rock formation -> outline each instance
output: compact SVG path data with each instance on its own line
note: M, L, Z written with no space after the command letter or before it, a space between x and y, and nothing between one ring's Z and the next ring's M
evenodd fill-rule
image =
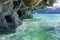
M14 12L16 11L10 9L9 6L10 5L4 4L0 7L0 31L4 31L13 30L14 29L15 30L17 26L18 26L22 24L22 22L17 13L18 12Z
M31 13L27 10L22 10L24 11L18 10L17 12L18 14L21 19L32 18L33 17Z
M34 10L35 8L39 7L39 8L42 8L43 7L43 8L46 8L48 6L52 5L54 1L54 0L51 1L51 0L4 0L4 1L3 0L0 0L0 30L4 31L4 30L16 29L16 27L22 24L21 19L23 19L23 18L32 18L33 16L31 15L30 10ZM48 3L48 2L50 2ZM3 29L5 29L3 30Z

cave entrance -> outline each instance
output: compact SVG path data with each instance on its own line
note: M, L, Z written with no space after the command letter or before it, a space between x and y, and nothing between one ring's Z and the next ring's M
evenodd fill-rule
M7 22L12 22L12 19L11 15L6 15L5 18Z

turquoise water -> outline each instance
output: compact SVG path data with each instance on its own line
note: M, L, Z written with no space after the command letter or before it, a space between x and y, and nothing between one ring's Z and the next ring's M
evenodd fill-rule
M33 14L34 18L54 18L52 19L56 18L55 19L60 17L60 14L41 14L35 13L37 14Z
M55 15L57 14L33 14L33 18L31 19L25 19L23 20L23 24L20 26L18 26L15 33L6 35L1 35L0 40L60 40L60 30L59 32L58 27L60 27L60 15L59 14Z

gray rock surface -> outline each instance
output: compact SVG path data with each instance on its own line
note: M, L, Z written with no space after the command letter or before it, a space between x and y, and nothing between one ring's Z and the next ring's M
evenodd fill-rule
M23 11L18 10L17 12L20 18L24 19L25 18L33 18L33 15L27 10L21 10Z
M15 30L17 26L21 25L22 24L21 17L24 18L32 18L32 16L29 12L28 10L25 10L20 11L17 13L18 10L20 10L20 4L21 0L16 0L18 1L14 0L16 1L11 0L13 1L8 2L10 1L8 1L4 3L0 6L0 31L6 31L10 30L11 32L13 28ZM23 11L23 13L21 12ZM19 16L18 14L19 12ZM17 11L16 12L16 10L17 10ZM20 18L19 19L19 17L20 17ZM2 33L3 32L1 32L1 33Z
M0 12L0 30L3 30L3 32L5 28L5 30L8 29L10 30L11 29L16 29L16 27L22 24L22 23L19 17L18 18L18 14L14 11L8 9L8 6L5 5L1 7Z

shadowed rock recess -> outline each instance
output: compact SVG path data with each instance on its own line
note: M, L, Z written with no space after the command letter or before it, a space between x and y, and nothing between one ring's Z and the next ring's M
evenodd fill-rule
M16 27L22 24L22 23L21 19L28 18L32 18L32 16L28 11L27 9L27 11L25 10L26 11L22 10L20 12L20 6L21 0L7 0L9 1L5 0L4 3L2 0L0 3L1 3L0 8L0 32L1 30L0 34L10 33L14 33L16 29Z
M21 19L20 19L18 14L16 14L18 13L8 7L11 5L3 4L0 8L0 34L9 33L14 33L17 26L21 25L22 23Z

